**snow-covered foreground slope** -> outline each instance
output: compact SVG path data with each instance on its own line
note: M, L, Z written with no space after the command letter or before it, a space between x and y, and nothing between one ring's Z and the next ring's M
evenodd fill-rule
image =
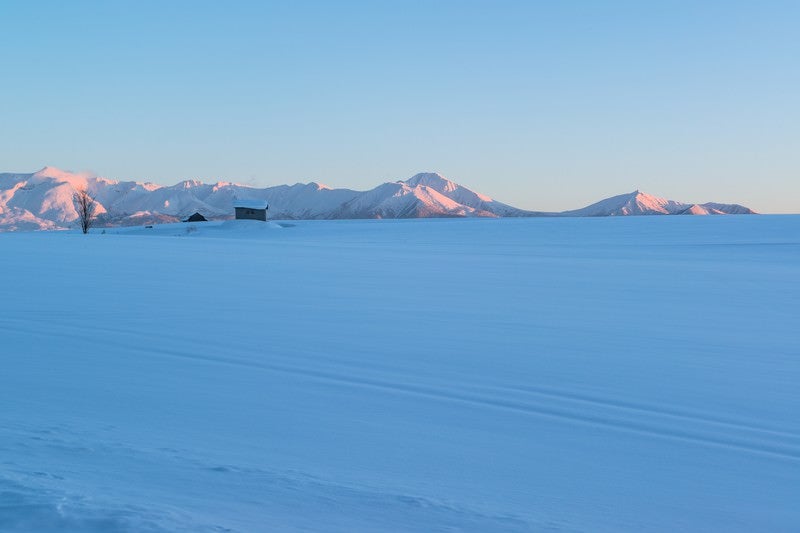
M800 344L797 304L800 299L800 216L755 217L639 217L296 222L291 227L237 223L131 230L129 234L21 233L0 235L3 300L0 318L0 530L5 531L666 531L791 531L800 524L797 490L800 485Z

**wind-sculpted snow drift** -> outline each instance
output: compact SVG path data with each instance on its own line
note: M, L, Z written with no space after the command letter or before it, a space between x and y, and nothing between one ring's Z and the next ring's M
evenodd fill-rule
M98 225L105 226L176 222L198 211L208 219L231 218L233 198L263 199L270 203L270 217L274 219L346 219L379 218L480 217L581 216L598 216L672 214L748 214L754 212L744 206L714 203L688 204L661 199L637 191L605 200L582 209L558 213L525 211L500 202L462 186L434 173L420 173L405 181L385 183L369 191L335 189L316 183L257 188L226 182L207 184L194 180L184 181L172 186L162 186L150 183L123 182L47 167L33 174L0 174L0 230L53 229L72 227L77 217L72 201L74 190L85 187L98 201Z

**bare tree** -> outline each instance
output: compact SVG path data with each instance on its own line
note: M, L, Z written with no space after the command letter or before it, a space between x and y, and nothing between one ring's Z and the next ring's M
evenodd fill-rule
M96 199L89 193L87 189L83 188L78 190L74 193L73 198L78 216L78 220L83 233L86 234L94 222L96 207Z

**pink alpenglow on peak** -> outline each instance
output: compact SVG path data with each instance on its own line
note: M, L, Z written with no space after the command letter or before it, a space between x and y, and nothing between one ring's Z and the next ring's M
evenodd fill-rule
M89 187L90 181L98 179L96 177L86 172L75 173L62 170L54 167L46 166L31 176L31 182L44 182L49 180L53 180L59 183L67 183L76 189Z
M590 205L580 209L562 212L559 216L614 216L659 215L691 214L696 215L723 214L755 214L755 211L737 204L720 204L716 203L698 204L688 204L651 195L637 190L631 193L615 196Z

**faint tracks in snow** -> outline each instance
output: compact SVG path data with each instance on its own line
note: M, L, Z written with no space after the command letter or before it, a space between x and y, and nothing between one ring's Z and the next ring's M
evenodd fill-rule
M152 342L153 346L141 346L141 332L132 329L91 327L76 325L53 325L47 334L75 339L87 343L95 342L96 330L103 329L103 345L114 344L119 350L133 352L140 356L180 358L197 362L241 366L303 378L324 381L344 387L369 388L386 393L407 395L492 409L499 409L569 424L577 424L659 438L756 454L794 462L800 461L800 434L769 428L716 416L681 411L662 406L654 406L585 395L563 390L526 387L491 387L478 383L417 383L415 377L407 376L401 381L363 375L363 369L351 366L332 366L330 360L305 359L305 363L314 367L220 355L226 352L241 353L236 347L214 342L200 342L195 339L179 336L158 339L165 342ZM13 330L18 332L31 325L20 320ZM42 333L31 329L30 334ZM170 344L173 348L158 346Z

